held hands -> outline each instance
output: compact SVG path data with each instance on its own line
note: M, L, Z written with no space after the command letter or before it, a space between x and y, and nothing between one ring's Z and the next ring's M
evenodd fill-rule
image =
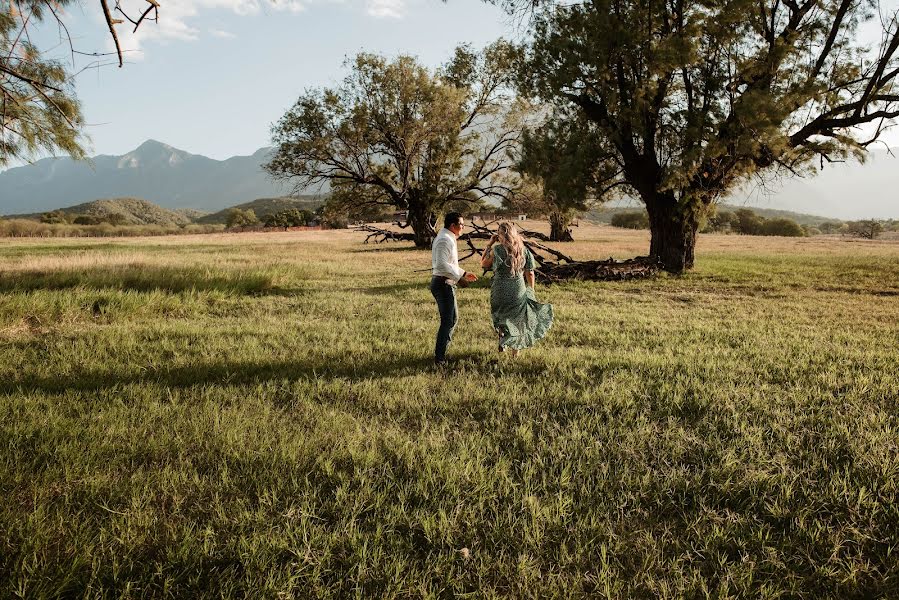
M471 283L477 280L477 276L474 273L466 272L460 280L459 280L457 285L460 287L467 287Z

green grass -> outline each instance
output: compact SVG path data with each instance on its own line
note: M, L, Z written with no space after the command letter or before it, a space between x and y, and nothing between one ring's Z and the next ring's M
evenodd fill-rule
M437 315L427 287L429 255L403 246L365 246L349 233L312 232L149 240L0 242L0 597L500 598L896 598L899 587L899 244L791 241L707 236L702 239L696 269L686 276L617 283L574 283L538 289L538 297L554 304L557 319L546 340L516 360L495 354L489 321L489 289L485 281L460 292L461 321L451 350L456 366L444 373L429 366ZM581 228L591 239L565 248L576 256L626 255L644 244L643 233Z

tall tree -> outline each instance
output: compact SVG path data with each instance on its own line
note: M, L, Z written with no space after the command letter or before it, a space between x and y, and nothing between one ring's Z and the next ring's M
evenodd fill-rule
M881 43L868 50L857 38L859 25L876 14L871 0L594 0L584 3L546 5L533 16L533 38L521 70L524 90L564 108L576 108L579 116L592 122L613 154L610 161L620 169L619 180L646 204L651 226L650 254L658 257L670 272L692 268L697 231L704 209L722 195L749 178L779 171L799 175L816 165L852 154L860 156L899 112L899 98L893 85L899 69L896 57L899 39L895 17L888 19Z
M458 48L451 62L435 74L407 55L391 60L372 54L359 54L352 63L350 72L339 87L307 91L273 128L273 138L278 150L265 168L276 178L293 182L299 187L330 182L344 200L351 199L361 205L388 205L408 212L405 225L413 229L416 246L425 247L431 243L439 214L448 203L508 195L512 190L500 177L512 164L511 152L521 136L520 115L508 84L516 50L501 40L478 54L465 47Z
M61 42L68 45L73 59L76 53L65 24L65 8L81 4L80 0L0 0L0 168L15 160L30 160L42 152L52 154L61 151L77 159L85 157L84 119L74 88L73 76L66 64L48 55L32 42L34 29L44 23L56 24L60 28ZM114 17L115 13L129 20L136 30L146 20L155 20L159 5L156 0L147 0L147 10L133 19L122 10L117 0L111 8L107 0L100 0L100 10L115 46L115 54L122 67L122 52L116 27L125 24L124 20Z
M573 239L570 226L576 215L612 197L612 192L621 187L620 170L612 159L613 155L601 134L594 125L575 111L568 110L554 112L539 127L525 127L517 168L524 176L522 183L506 204L511 208L519 208L526 212L542 213L549 218L551 241L569 241Z

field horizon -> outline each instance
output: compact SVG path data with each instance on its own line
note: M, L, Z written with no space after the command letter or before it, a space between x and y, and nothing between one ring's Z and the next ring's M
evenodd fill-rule
M435 369L431 363L438 314L427 288L430 256L406 243L363 244L364 235L345 230L274 233L223 233L144 238L0 239L0 528L0 597L414 598L889 598L899 596L899 352L899 241L831 237L785 238L700 234L693 272L624 282L572 282L536 288L537 298L555 306L556 321L545 340L516 359L496 353L489 317L489 277L459 293L460 322L450 349L452 369ZM560 249L578 260L646 255L649 233L583 223ZM472 259L462 267L481 273Z

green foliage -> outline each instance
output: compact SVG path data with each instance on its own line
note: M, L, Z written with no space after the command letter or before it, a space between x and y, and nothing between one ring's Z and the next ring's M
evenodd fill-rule
M575 216L588 210L598 203L612 198L608 185L617 175L617 168L613 168L602 139L588 120L579 117L557 113L549 117L539 127L524 129L520 158L515 168L524 175L523 183L515 193L504 200L504 208L528 214L549 216L553 226L552 240L559 241L566 234L570 240L568 225Z
M231 208L227 210L226 225L228 228L253 226L259 224L260 220L252 209Z
M843 223L835 221L827 221L821 223L818 227L823 234L829 234L838 233L844 225Z
M822 233L819 228L807 225L800 225L804 232L805 236L812 236L821 235Z
M763 225L764 219L751 210L752 209L739 209L735 212L736 222L733 226L734 231L746 235L761 235L763 230Z
M40 220L43 223L52 224L65 223L69 222L69 218L67 214L61 210L54 210L41 215Z
M793 237L799 237L821 233L805 225L801 225L792 219L783 217L766 218L747 208L740 208L735 211L716 211L709 216L703 232L711 232L726 233L730 232L748 235L755 235Z
M266 216L263 221L265 227L269 228L278 227L285 227L283 228L305 226L315 218L314 214L310 211L293 208L287 210L272 214Z
M83 158L86 139L83 134L84 121L80 106L75 94L71 76L62 63L46 56L32 41L27 31L48 19L53 21L50 4L39 0L19 0L0 3L0 168L15 160L31 160L41 153L65 152L75 158ZM72 0L53 2L56 10L67 5L74 4Z
M768 219L777 218L786 218L794 221L801 225L839 229L844 222L834 219L830 219L817 215L777 209L757 207L752 207L751 210L758 216ZM735 214L737 210L747 208L743 205L733 205L725 203L715 203L707 212L705 219L708 231L728 231L730 222L736 222ZM590 209L585 216L589 220L598 223L609 223L612 216L618 213L633 211L634 207L601 205ZM831 225L823 225L827 222Z
M72 223L76 225L96 225L101 223L102 219L98 217L90 215L79 215L74 217Z
M867 220L853 221L846 223L846 233L856 236L868 239L876 239L884 230L884 225L880 220L872 219Z
M737 215L733 212L725 210L714 210L711 214L707 216L705 227L701 230L704 232L728 232L732 230L736 231L739 221Z
M222 231L223 225L166 225L128 224L116 225L106 221L100 221L96 224L77 225L67 222L48 224L33 219L10 218L0 220L0 238L11 237L46 238L93 237L126 237L213 233ZM83 215L79 217L86 222L94 222L97 218Z
M508 152L516 144L519 114L506 85L513 49L505 42L498 42L479 54L459 47L452 61L440 72L434 74L409 55L390 60L373 54L359 54L350 64L350 72L339 87L307 91L273 128L273 137L278 149L266 168L276 178L295 181L301 186L330 181L342 204L351 201L358 206L391 207L406 211L420 247L429 244L439 214L449 202L501 195L507 190L495 180L512 163Z
M899 116L899 98L893 84L899 74L897 20L886 18L882 46L865 47L857 34L860 24L872 17L869 3L838 0L807 2L720 0L670 3L641 0L601 0L587 3L540 2L534 15L531 40L518 74L523 90L555 106L556 112L575 123L587 119L597 135L583 138L586 144L596 139L598 156L608 152L608 170L631 196L641 199L654 216L651 253L660 257L668 269L676 273L692 267L695 233L706 207L758 172L811 172L814 161L865 153L868 128L857 126Z
M763 221L761 231L762 235L790 237L804 237L806 233L802 226L789 219L778 218L780 219L771 219Z
M396 210L394 206L376 201L361 201L358 187L354 185L347 185L339 183L332 185L331 193L323 209L323 213L328 215L329 220L336 225L344 221L351 222L392 222Z
M260 220L271 214L294 208L302 210L317 211L323 204L326 197L317 195L304 195L306 196L269 198L261 198L225 209L216 213L201 215L194 219L195 223L206 224L226 224L228 215L231 209L235 208L244 211L251 210Z
M331 201L330 197L329 200L317 211L317 215L323 227L330 229L344 229L348 228L350 221L347 210L342 206Z
M646 211L633 211L615 214L611 220L611 226L629 229L649 229L649 220Z
M0 243L0 598L621 598L815 599L893 598L896 580L893 540L899 539L895 391L898 386L899 256L894 245L839 243L759 250L779 240L740 240L746 251L704 239L702 268L683 277L597 284L580 282L537 289L538 298L556 305L557 321L544 343L514 360L494 354L487 285L460 292L460 322L453 339L454 370L435 373L428 364L437 320L420 251L368 247L316 234L243 239L72 241ZM646 234L604 229L574 243L577 256L624 255Z

